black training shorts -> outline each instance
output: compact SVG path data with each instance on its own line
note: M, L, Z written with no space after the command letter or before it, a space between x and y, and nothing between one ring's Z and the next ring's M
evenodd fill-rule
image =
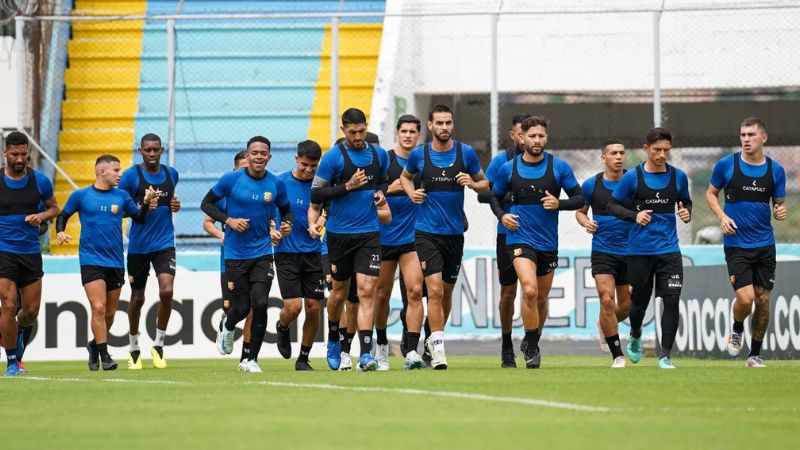
M355 273L360 273L365 275L377 277L380 273L381 249L378 232L351 234L327 233L328 256L332 278L338 281L343 281L353 277Z
M322 265L319 253L276 253L275 262L281 296L285 299L305 298L321 300L324 296L324 287Z
M159 251L143 254L127 254L127 264L129 280L132 289L145 289L150 270L151 264L157 275L164 274L175 275L176 269L176 255L174 246Z
M772 290L774 286L776 267L776 248L774 244L768 246L753 248L725 248L724 251L729 275L734 291L749 285L758 286L768 290Z
M627 256L593 251L591 254L591 268L593 277L603 274L613 275L617 286L628 285L628 263Z
M22 288L32 284L40 280L44 276L42 258L41 253L25 254L19 254L8 252L0 252L0 278L5 278L14 282L18 288Z
M510 260L520 257L530 259L536 266L536 276L540 277L548 275L558 267L558 256L557 252L549 252L537 250L526 244L508 244L507 247Z
M91 282L99 280L103 280L106 285L106 291L112 291L121 288L125 282L125 269L92 265L86 265L81 267L81 276L82 284L85 285Z

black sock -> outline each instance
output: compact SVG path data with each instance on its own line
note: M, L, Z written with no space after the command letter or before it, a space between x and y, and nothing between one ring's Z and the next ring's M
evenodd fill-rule
M743 321L736 321L734 318L733 327L733 332L740 334L744 333L744 325Z
M507 333L503 333L501 334L502 338L502 350L504 351L511 350L513 351L512 335L511 331Z
M33 325L29 325L31 326L20 327L21 333L22 331L23 341L24 345L27 347L30 341L32 335L33 329Z
M376 334L377 344L380 345L388 345L388 341L386 332L386 328L376 328Z
M110 356L107 349L107 343L105 342L103 343L97 343L95 346L100 355L103 359L110 358Z
M328 341L333 342L337 342L340 340L340 336L338 320L334 321L328 320Z
M630 335L630 337L635 338L641 338L642 330L641 328L631 328Z
M430 335L431 333L431 330L429 322L427 317L426 316L424 320L423 327L426 340Z
M17 359L16 352L9 352L7 348L6 350L7 358L7 365L10 366L17 364Z
M622 357L623 355L621 348L620 340L618 334L608 337L604 337L608 345L612 355L612 358Z
M416 351L419 343L420 337L420 333L408 332L406 338L406 346L408 351Z
M358 333L360 341L360 354L362 355L370 353L372 345L372 330L359 330Z
M355 335L350 333L345 330L345 331L342 332L343 336L342 337L342 352L347 353L349 354L351 350L352 345L352 341L354 336Z
M242 350L241 354L240 361L244 361L249 359L250 351L250 343L245 341L244 341L242 345Z
M750 347L751 349L749 355L750 356L760 356L760 352L763 341L755 340L757 339L752 338Z
M306 346L301 344L300 353L298 359L298 361L303 361L307 362L308 361L309 353L310 355L311 346Z
M539 338L538 329L533 329L531 330L525 330L525 335L524 340L527 342L528 348L538 348Z

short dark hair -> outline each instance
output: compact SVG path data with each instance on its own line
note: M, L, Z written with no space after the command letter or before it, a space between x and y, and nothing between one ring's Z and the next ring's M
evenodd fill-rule
M421 123L420 119L413 115L409 114L406 114L399 117L396 126L396 130L399 130L403 124L407 123L411 123L416 125L417 131L421 131Z
M454 118L454 114L450 107L444 104L435 104L431 109L429 113L428 120L428 121L432 121L433 119L433 115L436 113L450 113L453 118Z
M346 126L352 124L366 124L367 120L364 112L356 108L349 108L343 112L341 118L342 126Z
M521 124L524 120L533 116L530 114L519 114L514 116L513 115L511 125L512 123L512 127L516 126L517 124Z
M248 140L246 147L249 151L250 144L257 142L263 143L267 145L269 151L271 151L271 143L269 139L265 137L261 136L254 136Z
M521 122L521 128L523 132L527 132L531 128L537 126L541 126L547 129L549 122L545 117L541 116L530 116L526 118Z
M234 157L234 168L237 164L238 166L239 161L246 159L247 153L246 151L240 151L239 153L238 151Z
M19 131L13 131L7 135L5 139L5 148L9 148L12 146L24 145L28 145L29 143L28 137L23 133Z
M601 149L603 153L605 153L607 149L608 146L613 145L621 145L625 145L620 139L616 138L610 138L605 140L602 144Z
M649 145L661 140L666 140L672 144L672 136L670 132L666 129L662 127L655 127L648 131L646 138L646 144Z
M766 126L763 120L759 118L755 117L747 117L741 122L740 127L741 128L743 127L756 126L760 129L762 133L766 133Z
M157 141L160 146L162 142L160 137L157 135L153 133L147 133L141 138L140 143L140 147L144 147L144 142L148 141L152 142L153 141Z
M110 163L115 162L119 163L120 161L116 156L109 154L104 154L97 158L96 161L95 166L97 166L103 163Z
M369 143L375 145L380 145L380 141L378 135L374 133L368 131L366 137L365 141Z
M316 141L310 140L305 140L297 144L297 151L296 155L299 157L305 157L313 161L317 161L320 160L322 152L320 145Z

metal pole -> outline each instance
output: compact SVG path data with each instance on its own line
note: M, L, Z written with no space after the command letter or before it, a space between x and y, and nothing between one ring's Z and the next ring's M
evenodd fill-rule
M662 123L662 106L660 80L660 27L661 11L653 12L653 74L654 78L653 95L653 119L654 127L660 127Z
M168 107L168 154L169 166L175 166L175 145L176 140L175 133L175 62L175 19L169 19L166 24L167 30L167 85Z
M25 94L26 96L25 84L26 54L25 47L24 29L25 23L20 15L15 18L15 46L16 68L16 92L17 122L17 127L20 131L25 129Z
M498 30L499 14L495 13L490 16L490 24L491 56L490 69L491 73L490 78L491 82L490 101L490 115L491 143L490 148L492 155L496 155L499 151L499 131L498 84Z
M57 163L39 144L24 128L19 127L18 131L22 132L29 140L29 144L38 150L40 155L52 165L58 173L62 175L67 182L74 188L72 189L78 189L79 187L74 181Z
M330 145L333 146L338 136L338 123L339 99L339 26L340 20L339 16L333 16L331 24L331 40L332 38L330 62L331 72L330 95L331 102L330 109Z

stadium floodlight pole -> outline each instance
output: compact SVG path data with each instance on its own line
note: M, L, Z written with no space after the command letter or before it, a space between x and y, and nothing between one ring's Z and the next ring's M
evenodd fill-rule
M662 122L662 106L660 80L660 29L661 11L657 11L653 13L653 74L654 78L653 97L653 119L654 127L660 127Z
M339 27L340 19L338 15L334 15L331 20L331 43L330 66L331 73L330 84L330 145L333 146L338 136L339 87Z
M168 114L168 160L171 167L175 166L175 144L176 140L175 133L175 124L176 120L175 105L175 68L176 62L175 47L175 19L168 19L166 23L167 41L167 80Z
M499 132L498 128L499 124L498 91L498 32L499 12L490 15L490 69L491 73L490 78L491 89L490 94L490 122L491 136L490 151L493 156L499 152Z
M25 103L24 99L25 89L25 77L26 59L25 48L24 29L25 23L22 17L18 15L15 19L15 48L16 70L16 96L17 118L17 128L21 130L25 130Z

